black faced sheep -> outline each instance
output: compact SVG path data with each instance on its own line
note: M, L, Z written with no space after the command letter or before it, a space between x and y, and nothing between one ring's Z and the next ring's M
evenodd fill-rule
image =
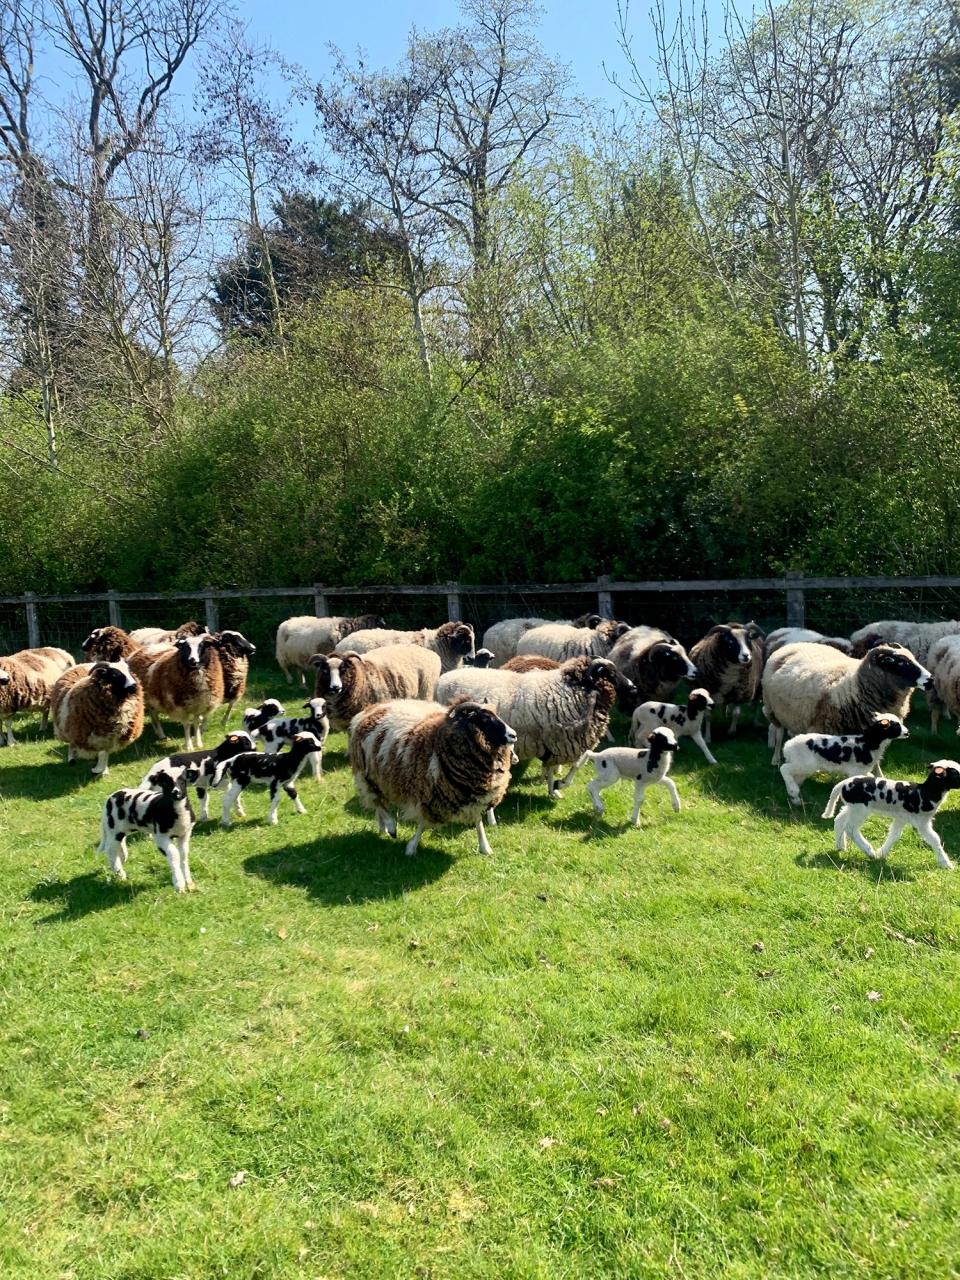
M566 764L574 767L559 786L569 786L587 752L595 747L608 728L609 715L619 691L630 693L633 689L608 659L579 657L567 661L554 670L521 673L498 670L481 671L465 669L442 676L437 687L437 701L450 705L461 697L496 705L499 714L517 731L516 753L520 760L537 758L543 762L549 796L557 799L560 790L554 780L556 767Z
M713 697L716 707L730 707L729 734L735 734L742 705L754 703L758 698L763 668L764 636L754 622L745 624L733 623L716 625L691 648L689 656L697 671L697 682Z
M72 763L77 757L97 758L92 773L99 776L108 773L108 756L139 739L143 729L144 703L142 689L124 659L114 663L98 662L70 667L57 681L51 693L51 707L55 736L68 745L68 762Z
M127 880L125 868L128 853L126 843L128 835L141 832L150 834L168 862L174 887L178 893L195 889L189 865L189 848L194 816L188 800L183 769L168 772L158 778L155 787L119 790L112 793L105 802L101 823L101 838L98 852L104 853L115 875L121 880Z
M311 661L316 673L315 693L326 701L331 727L335 730L345 730L354 716L373 703L402 699L433 700L441 670L441 660L437 653L419 646L404 644L374 649L365 654L349 653L335 653L328 656L316 654Z
M477 827L480 854L491 852L482 819L500 803L508 787L515 732L491 707L465 700L450 708L424 701L402 700L377 704L362 711L349 725L349 755L360 805L376 814L380 833L396 836L396 823L389 810L395 806L403 819L417 822L416 832L406 846L407 856L415 854L424 829L456 822Z
M41 647L19 651L0 658L0 736L8 747L15 745L13 726L15 716L20 713L38 709L41 713L41 730L45 730L48 724L51 691L60 676L75 665L72 656L64 650L50 647Z
M609 656L622 674L633 683L636 689L634 706L640 702L654 700L662 701L667 699L681 679L694 680L697 675L696 669L683 647L669 634L659 629L640 625L632 629L622 636L613 647Z
M293 679L292 671L299 671L301 684L305 684L311 657L317 653L330 654L341 640L360 630L386 627L385 621L377 615L365 614L353 617L321 617L306 615L290 618L280 624L276 638L276 658L289 684Z
M844 804L835 820L835 847L840 853L845 850L848 836L869 858L886 857L906 826L910 825L933 850L941 867L952 870L953 865L932 825L934 818L948 791L960 787L960 764L952 760L939 760L929 765L926 779L920 784L876 778L868 774L846 779L834 788L822 817L832 818L841 799ZM875 851L859 830L870 816L890 817L892 822L888 835L879 851Z
M806 733L849 734L865 732L876 715L895 715L905 720L909 711L911 690L916 687L925 688L931 684L931 675L907 650L898 645L879 645L859 660L820 644L801 643L782 647L766 663L762 680L763 708L770 722L775 766L781 763L784 734Z
M197 748L202 748L202 731L204 719L223 703L224 679L217 638L206 633L199 636L180 638L172 650L163 652L148 668L144 677L144 694L158 737L164 737L159 721L160 715L184 725L186 751L193 750L195 736Z
M465 658L475 654L474 632L471 624L448 622L437 628L417 631L400 631L384 629L357 631L337 644L333 652L340 654L350 652L365 654L373 650L387 646L404 645L418 645L439 654L441 661L441 670L445 672L461 667Z

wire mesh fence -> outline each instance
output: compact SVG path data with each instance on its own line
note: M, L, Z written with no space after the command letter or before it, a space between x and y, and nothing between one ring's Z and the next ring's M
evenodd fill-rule
M241 631L258 646L258 663L272 661L277 626L288 617L322 611L350 616L367 613L383 617L389 627L405 630L436 626L452 617L473 623L479 642L487 626L506 617L525 616L567 620L592 611L636 624L659 625L690 645L717 622L754 620L765 632L782 625L806 625L828 634L843 635L884 617L924 621L960 617L960 578L912 578L818 579L792 574L775 579L668 582L609 582L603 578L587 583L471 586L454 583L418 586L248 588L207 588L193 592L136 594L111 592L43 597L32 595L0 598L0 654L36 644L56 645L76 653L91 629L112 622L130 631L149 625L173 629L189 619Z

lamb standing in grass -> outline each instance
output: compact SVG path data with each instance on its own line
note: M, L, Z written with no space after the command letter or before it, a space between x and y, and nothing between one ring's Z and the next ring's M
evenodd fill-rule
M127 880L125 865L128 854L126 843L128 835L139 832L151 834L157 847L166 856L175 890L179 893L196 888L189 868L189 848L194 816L187 797L185 771L181 769L165 773L158 778L154 788L120 789L112 793L105 802L101 823L101 837L98 852L104 853L113 872L121 880Z
M315 697L302 704L309 712L308 716L294 717L279 717L268 721L258 727L258 735L263 744L265 753L274 754L284 746L291 744L298 734L311 733L318 739L321 749L310 755L313 777L318 781L322 775L322 748L330 729L330 722L326 713L325 700L320 697Z
M791 804L800 804L800 788L808 777L819 772L838 774L849 777L868 772L875 772L878 777L882 777L881 761L891 741L909 738L909 732L900 717L877 715L864 732L856 735L796 735L783 746L783 762L780 768Z
M929 765L926 779L920 784L876 778L869 774L858 775L836 785L822 816L832 819L841 800L844 804L834 821L835 847L840 853L845 850L848 836L869 858L885 858L908 824L933 849L940 867L952 870L953 866L932 823L948 791L960 787L960 764L951 760L939 760ZM871 815L892 817L891 829L879 851L875 851L862 834L861 826Z
M219 787L224 778L230 779L223 802L221 824L225 828L230 828L232 808L244 791L251 786L269 787L271 802L268 821L270 825L276 825L281 789L291 798L298 813L306 813L305 808L300 800L295 783L308 757L314 753L320 752L322 745L313 733L303 732L294 736L289 751L267 754L244 752L226 761L215 778L214 785Z
M223 784L220 764L242 752L256 750L253 738L247 731L231 732L215 749L178 753L165 757L152 766L140 784L142 788L158 788L164 775L182 775L187 786L195 786L200 804L199 821L206 821L208 817L207 795L210 789L222 789ZM241 817L245 816L242 805L238 798L236 807Z
M243 729L253 737L257 737L261 728L269 721L285 715L285 707L278 700L270 698L265 700L255 708L249 708L244 711L242 721Z
M631 820L632 826L639 827L639 814L644 801L647 788L653 785L662 785L669 791L674 812L680 812L680 799L674 782L667 775L678 746L676 737L669 728L659 727L648 735L646 748L638 749L615 747L599 752L588 752L586 758L595 764L596 776L587 786L595 811L600 815L604 815L605 807L599 792L623 779L633 780L635 784L635 801Z
M710 764L717 763L704 738L703 731L704 720L714 704L711 696L704 687L691 690L686 706L671 703L645 702L635 709L632 716L629 740L634 747L640 746L654 729L662 726L670 728L677 738L688 737L698 746Z

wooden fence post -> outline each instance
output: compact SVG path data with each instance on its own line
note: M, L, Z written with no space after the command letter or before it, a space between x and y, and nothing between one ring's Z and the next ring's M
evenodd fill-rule
M207 628L211 632L217 632L219 629L219 618L217 601L215 595L215 588L211 587L207 587L202 594L205 606L205 619Z
M462 603L458 582L449 582L446 584L447 590L446 596L448 613L448 621L459 622L462 618Z
M26 615L28 642L28 647L35 648L40 646L40 632L38 616L36 592L26 592L24 598Z
M323 584L314 584L313 590L314 600L314 612L317 617L330 617L329 610Z
M786 594L786 605L787 625L791 627L805 627L805 595L803 587L804 575L802 571L791 570L786 572L787 587Z
M613 619L613 609L612 595L609 589L609 578L606 574L597 578L598 613L605 619Z
M110 625L120 628L122 625L118 594L115 590L108 591L108 614Z

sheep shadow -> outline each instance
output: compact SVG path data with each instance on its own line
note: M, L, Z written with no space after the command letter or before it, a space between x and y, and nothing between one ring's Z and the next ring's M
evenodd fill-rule
M840 874L852 871L858 873L875 885L879 885L882 880L912 883L918 878L913 872L899 864L892 864L889 859L870 860L859 850L843 853L832 849L815 853L799 853L793 860L800 869L830 872Z
M427 831L416 856L405 857L403 839L391 840L372 832L323 837L319 840L248 857L243 864L245 871L276 883L300 888L326 906L358 905L365 902L396 898L431 884L449 871L456 859L432 843L438 833ZM463 838L470 835L457 827L456 832Z
M54 799L99 781L99 775L93 775L90 767L93 761L79 761L69 767L60 756L48 756L45 760L28 764L4 766L3 756L0 752L0 797L39 800Z
M38 926L45 926L68 922L96 912L127 904L149 886L107 877L101 870L79 874L70 880L42 881L29 890L28 898L36 903L61 902L61 909L36 921Z

